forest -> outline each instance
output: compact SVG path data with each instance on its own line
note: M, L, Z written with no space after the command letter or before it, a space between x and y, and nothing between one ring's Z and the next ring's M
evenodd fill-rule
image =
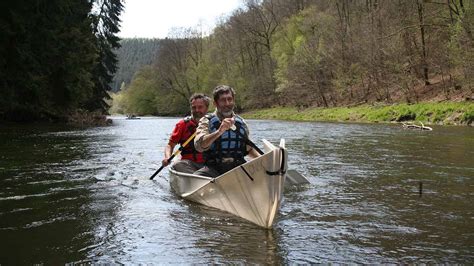
M96 112L104 115L109 107L106 101L109 97L110 85L117 66L117 60L114 52L119 46L119 39L116 35L119 31L120 21L119 17L123 7L121 0L39 0L35 1L1 1L0 9L0 119L14 121L35 121L40 120L63 121L78 113Z
M111 86L111 91L114 92L120 91L122 87L130 83L135 73L141 68L147 65L151 65L156 58L160 43L160 39L134 38L125 38L120 41L120 48L113 50L117 56L118 63L116 72L114 75Z
M379 103L415 103L427 100L448 101L472 101L474 73L473 27L474 23L474 2L458 0L296 0L246 0L242 7L223 19L210 35L204 37L198 27L177 29L167 38L162 40L152 63L141 68L120 92L112 95L114 100L111 112L162 115L185 114L188 110L187 98L198 90L209 94L217 84L226 84L233 86L237 92L237 103L240 110L252 110L277 106L289 106L297 108L351 106Z

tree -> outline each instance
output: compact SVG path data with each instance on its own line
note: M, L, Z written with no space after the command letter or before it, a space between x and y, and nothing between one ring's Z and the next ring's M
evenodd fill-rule
M195 91L201 91L203 85L202 80L206 74L201 71L203 63L203 38L198 30L190 28L175 28L172 33L173 38L168 38L162 41L162 45L158 53L158 58L155 65L160 72L167 88L187 100Z
M328 107L330 104L328 97L331 92L330 88L331 84L332 63L333 59L327 51L334 39L333 30L328 26L334 24L334 17L320 12L315 7L304 9L298 16L294 16L286 23L286 27L276 35L276 40L273 56L277 59L279 68L277 72L280 90L285 91L284 96L298 106L304 106L315 105Z
M131 38L120 40L120 48L113 50L117 56L118 63L117 70L110 85L114 92L120 91L121 86L124 81L126 85L130 84L134 74L140 69L146 65L152 65L157 60L157 56L161 41L160 39Z
M103 0L99 14L91 14L93 1L57 0L38 0L27 5L21 2L3 1L0 6L0 74L2 95L0 99L0 117L16 120L61 119L78 108L88 107L90 111L100 107L104 112L106 105L103 100L106 95L104 84L109 82L115 66L114 56L109 48L115 46L118 39L114 34L118 31L118 16L122 8L120 0Z
M109 107L104 100L110 98L107 92L111 90L110 85L112 81L113 75L117 69L117 61L116 56L113 50L120 47L120 38L115 35L119 32L119 25L120 21L119 17L123 7L122 0L89 0L93 1L97 8L97 13L91 13L90 16L93 22L93 32L96 38L96 46L98 53L97 63L94 69L93 74L94 89L91 97L82 104L86 109L91 111L98 110L105 112Z
M75 108L90 95L92 86L92 75L90 71L96 62L94 42L94 37L91 31L88 15L91 7L90 3L70 0L60 1L37 1L31 5L16 4L11 1L4 2L0 24L2 31L0 57L2 62L1 67L2 91L5 92L2 96L0 111L5 118L15 120L32 120L50 117L59 117Z

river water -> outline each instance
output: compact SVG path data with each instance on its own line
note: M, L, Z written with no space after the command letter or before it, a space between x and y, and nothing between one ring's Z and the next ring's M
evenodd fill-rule
M261 147L261 137L278 144L280 136L286 139L289 156L289 166L307 177L312 184L285 188L284 201L273 229L266 230L228 214L182 200L171 192L166 169L152 181L147 179L159 166L167 139L178 118L144 118L131 121L115 116L113 126L87 129L76 129L55 125L0 125L0 265L19 264L109 263L200 264L218 263L273 264L318 263L472 263L474 257L474 129L467 127L435 127L433 132L403 130L400 125L371 124L310 123L248 120L253 140Z

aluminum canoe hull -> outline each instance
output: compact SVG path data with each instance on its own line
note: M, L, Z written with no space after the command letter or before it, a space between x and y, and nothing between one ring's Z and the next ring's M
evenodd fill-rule
M170 183L171 187L177 195L185 199L224 211L238 216L264 228L271 228L279 209L282 199L287 167L287 156L284 139L280 141L280 146L278 147L263 139L264 147L264 154L215 178L206 177L178 172L170 168Z

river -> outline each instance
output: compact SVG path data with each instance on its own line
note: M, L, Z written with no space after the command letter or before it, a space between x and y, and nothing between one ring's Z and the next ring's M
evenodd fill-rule
M474 257L474 128L435 126L432 132L404 130L400 125L321 123L249 120L252 138L260 147L262 137L278 144L280 136L286 139L289 156L289 166L307 177L312 184L285 188L284 199L273 230L263 229L234 216L180 199L171 192L166 169L152 181L147 179L157 169L170 133L178 118L144 118L135 120L113 117L113 127L78 129L57 125L0 125L0 265L26 264L103 263L136 264L141 263L164 264L235 264L358 263L472 263Z

